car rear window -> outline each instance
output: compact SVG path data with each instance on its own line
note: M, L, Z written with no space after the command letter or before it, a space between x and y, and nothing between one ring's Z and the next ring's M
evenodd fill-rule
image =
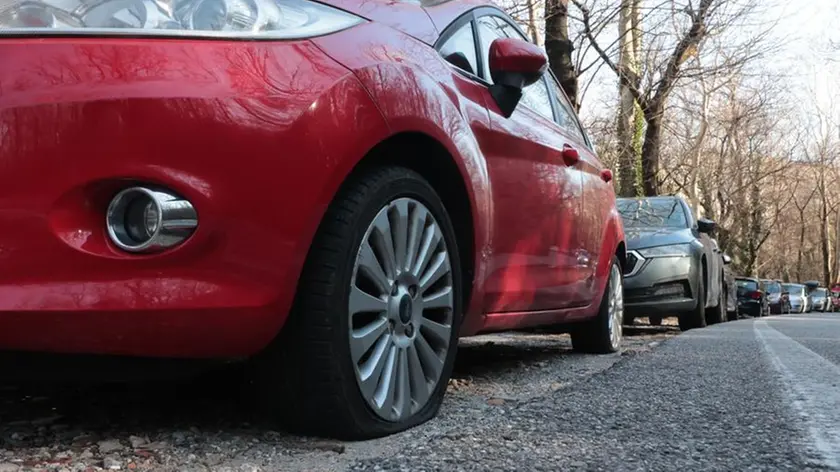
M758 290L758 283L752 280L742 279L738 279L736 282L737 287L739 292L743 292L752 291Z
M766 290L767 293L780 293L782 290L781 286L782 285L777 282L765 282Z

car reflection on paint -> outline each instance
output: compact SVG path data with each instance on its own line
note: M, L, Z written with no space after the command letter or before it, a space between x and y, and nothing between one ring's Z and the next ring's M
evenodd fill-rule
M437 415L453 369L459 336L547 324L569 332L576 352L613 353L621 348L626 253L622 224L616 213L611 171L601 163L572 106L548 68L545 54L501 9L484 1L282 0L163 2L8 0L0 5L0 120L0 226L15 230L0 232L2 275L0 282L0 349L171 358L249 358L252 389L265 416L294 431L352 439L370 438L405 430Z

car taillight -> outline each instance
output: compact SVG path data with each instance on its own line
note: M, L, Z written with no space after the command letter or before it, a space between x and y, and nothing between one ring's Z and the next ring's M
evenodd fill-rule
M763 294L759 291L752 291L747 293L748 297L755 300L760 300L762 295Z
M64 34L117 35L144 35L257 39L297 39L322 35L342 30L362 22L362 18L326 5L307 0L12 0L8 2L0 2L0 35L60 35Z

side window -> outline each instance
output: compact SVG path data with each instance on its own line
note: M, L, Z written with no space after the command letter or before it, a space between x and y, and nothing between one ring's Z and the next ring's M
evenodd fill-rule
M575 115L562 90L552 76L547 73L548 79L554 88L556 98L558 106L558 115L557 120L558 124L572 136L578 139L583 143L587 142L586 138L575 117Z
M460 28L451 36L446 41L440 48L440 55L447 61L465 71L478 76L477 57L474 40L473 27L470 21Z
M481 47L481 53L484 65L484 76L488 81L492 82L489 66L489 53L492 42L499 38L510 37L525 40L516 30L505 21L493 16L488 15L481 17L477 20ZM554 119L549 92L544 78L527 87L523 90L522 103L549 120Z
M553 120L554 119L550 101L550 97L548 89L545 82L545 78L542 78L541 80L527 87L523 91L521 102L535 111L542 115L549 120Z
M492 77L489 68L489 53L491 44L497 39L507 37L498 22L491 16L482 16L477 21L480 39L481 55L483 59L483 76L487 81L492 83Z

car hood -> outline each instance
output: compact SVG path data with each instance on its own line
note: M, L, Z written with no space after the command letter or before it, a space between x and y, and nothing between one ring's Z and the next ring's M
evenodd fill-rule
M353 13L366 19L375 21L391 27L430 45L434 43L438 36L437 29L429 16L421 5L411 2L399 2L375 0L327 0L325 3Z
M627 249L630 250L658 246L693 242L695 238L690 229L668 228L625 228L625 238Z

